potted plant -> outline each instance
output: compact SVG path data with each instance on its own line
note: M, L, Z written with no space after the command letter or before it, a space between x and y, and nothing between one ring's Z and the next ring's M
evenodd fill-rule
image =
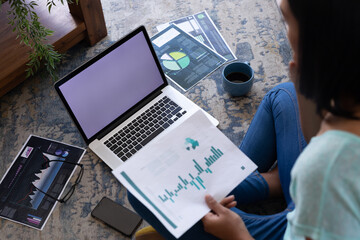
M0 0L0 10L2 10L2 6L5 1L9 4L10 8L6 13L10 25L13 27L12 30L17 32L17 36L20 40L20 43L28 46L33 50L29 52L29 62L27 63L26 78L37 72L42 63L47 71L53 79L57 79L55 72L55 67L61 58L61 54L58 53L51 44L46 44L47 37L52 35L53 31L45 27L40 23L39 18L35 10L38 4L38 1L30 0L28 1L24 0ZM57 6L54 0L47 0L46 3L49 13L53 6ZM58 3L64 4L64 0L58 0ZM73 3L73 0L65 0L68 3ZM75 0L77 5L79 0Z

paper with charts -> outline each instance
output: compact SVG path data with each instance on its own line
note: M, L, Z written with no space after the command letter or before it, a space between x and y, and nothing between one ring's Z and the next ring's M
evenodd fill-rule
M40 230L42 230L56 205L56 201L43 193L44 192L56 198L60 197L75 170L76 166L64 162L78 163L81 159L85 152L85 149L41 137L30 135L23 147L14 160L2 179L0 185L0 218L4 218ZM47 162L50 160L56 160L53 162Z
M222 199L252 172L258 167L217 128L211 124L203 112L199 110L171 132L164 134L151 142L137 153L130 159L112 172L120 182L139 200L149 209L150 209L169 231L177 238L183 234L205 215L209 210L205 202L205 195L210 194L218 201Z
M187 33L175 25L171 25L166 28L152 37L151 39L155 52L158 57L163 71L168 78L184 91L188 90L217 69L224 64L227 60L212 49L203 44Z
M159 32L163 30L172 24L175 24L181 29L185 32L191 35L199 41L215 51L222 56L228 60L226 61L231 61L236 59L236 57L217 28L212 20L208 14L206 10L204 10L195 14L180 18L181 19L174 20L156 27Z

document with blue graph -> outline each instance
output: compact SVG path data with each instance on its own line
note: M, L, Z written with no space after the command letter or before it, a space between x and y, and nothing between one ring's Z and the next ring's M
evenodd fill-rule
M39 230L43 229L57 203L54 198L59 199L76 168L75 164L79 162L85 153L85 149L64 143L41 137L30 135L0 182L0 218L4 218Z
M130 159L112 172L120 182L159 219L168 230L177 238L186 232L210 210L205 203L205 195L209 194L219 201L227 195L257 167L253 162L218 129L212 125L202 111L198 111L171 132L163 135L151 142L137 153Z

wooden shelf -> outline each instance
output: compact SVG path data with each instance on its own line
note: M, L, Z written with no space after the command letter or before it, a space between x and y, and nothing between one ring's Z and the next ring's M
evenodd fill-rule
M41 23L46 27L54 31L53 35L49 37L48 42L54 46L55 50L63 53L76 44L85 39L92 45L100 40L107 35L105 23L101 6L100 0L81 0L79 5L72 4L68 5L57 4L57 6L52 8L51 13L49 13L46 4L40 4L36 9L38 15ZM25 71L27 67L29 47L25 46L24 44L20 44L20 40L16 38L16 32L12 32L12 26L9 25L6 13L10 8L9 4L3 3L0 15L0 96L2 96L25 79Z

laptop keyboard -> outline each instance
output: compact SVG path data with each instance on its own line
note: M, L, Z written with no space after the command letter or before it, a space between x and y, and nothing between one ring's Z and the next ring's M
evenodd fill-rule
M107 140L104 144L120 158L125 161L133 155L150 141L176 121L187 112L170 99L165 96L131 122Z

